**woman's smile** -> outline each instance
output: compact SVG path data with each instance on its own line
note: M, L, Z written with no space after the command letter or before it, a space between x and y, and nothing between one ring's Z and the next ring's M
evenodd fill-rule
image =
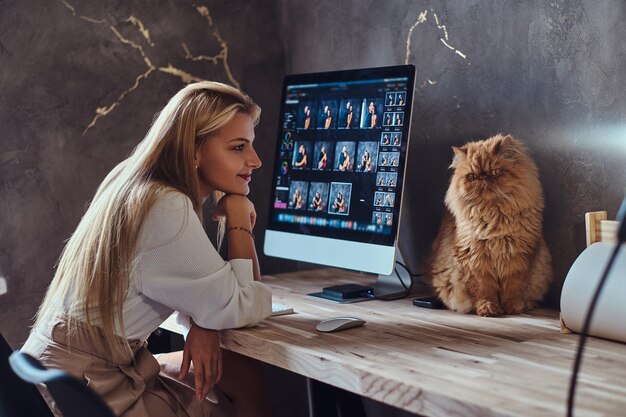
M250 172L251 173L243 174L242 174L237 175L246 181L246 182L250 182L251 181L252 173Z

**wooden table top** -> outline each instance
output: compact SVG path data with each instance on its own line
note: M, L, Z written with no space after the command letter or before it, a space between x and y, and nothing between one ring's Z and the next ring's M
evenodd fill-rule
M265 362L420 415L437 417L450 416L565 416L567 392L578 335L561 334L557 310L538 309L529 314L492 318L414 307L411 297L394 301L372 301L350 304L341 304L305 295L327 286L352 282L368 284L374 281L372 276L329 268L263 277L264 281L273 289L274 301L294 308L296 314L268 318L253 328L224 331L221 339L225 348ZM574 416L626 416L626 344L590 338L587 343L577 389ZM321 333L315 330L318 321L337 316L353 316L367 320L364 326L334 333Z

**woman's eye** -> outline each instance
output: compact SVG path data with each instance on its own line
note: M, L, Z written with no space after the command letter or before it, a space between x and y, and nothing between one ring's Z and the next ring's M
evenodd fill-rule
M242 145L235 146L233 149L233 150L238 151L243 151L244 145L245 144L240 144Z

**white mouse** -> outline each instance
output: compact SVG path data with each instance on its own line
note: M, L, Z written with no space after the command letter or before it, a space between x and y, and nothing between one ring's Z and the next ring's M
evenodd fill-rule
M365 321L354 317L337 317L321 321L316 327L317 330L321 332L333 332L347 329L360 326L366 323Z

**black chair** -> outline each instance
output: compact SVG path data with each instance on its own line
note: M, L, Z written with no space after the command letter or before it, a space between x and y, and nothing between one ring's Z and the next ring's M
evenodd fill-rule
M12 369L20 378L32 384L39 383L44 383L64 417L115 417L112 411L96 393L77 379L66 372L54 369L47 369L37 360L28 354L16 351L10 355L9 362Z
M51 411L36 387L20 379L12 370L9 364L9 357L13 352L13 350L1 333L0 335L0 416L7 417L20 417L24 416L35 417L54 417Z

